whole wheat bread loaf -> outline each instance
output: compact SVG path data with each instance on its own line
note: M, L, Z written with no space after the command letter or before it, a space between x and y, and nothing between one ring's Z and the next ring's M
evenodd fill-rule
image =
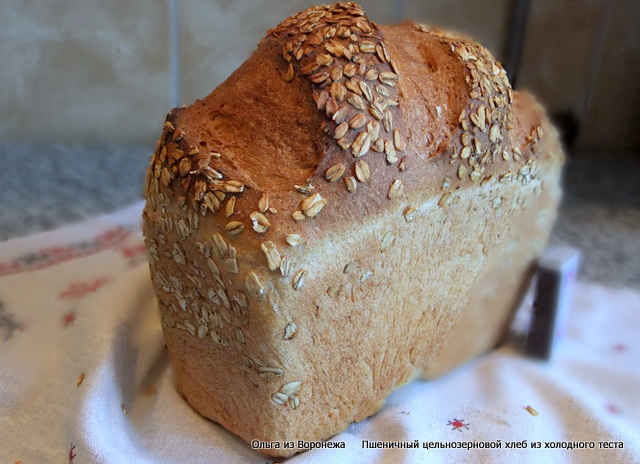
M512 91L504 70L483 47L467 39L412 23L379 27L353 2L303 10L268 32L251 57L208 97L170 112L148 172L144 226L152 276L179 391L196 410L249 442L317 441L330 437L379 410L389 392L417 376L434 377L495 346L509 322L552 226L560 193L559 178L563 157L555 131L531 96ZM262 450L270 456L291 456L300 448Z

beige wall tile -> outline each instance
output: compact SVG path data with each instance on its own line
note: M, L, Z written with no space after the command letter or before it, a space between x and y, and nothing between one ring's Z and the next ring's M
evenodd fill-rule
M179 87L180 102L189 103L208 94L247 58L266 31L291 14L319 2L312 0L176 0L179 6L180 52L177 82L172 82L168 0L111 1L89 0L6 0L0 10L0 105L3 111L0 137L22 140L125 142L150 142L156 139L165 114L172 105L172 90ZM604 57L593 92L589 115L581 116L598 21L604 0L582 0L578 9L573 2L532 1L519 75L519 87L530 89L551 112L573 111L584 123L580 147L639 148L640 138L637 121L640 115L640 3L635 0L615 0L605 47ZM373 20L382 24L395 22L402 17L461 31L486 45L500 60L502 56L511 0L389 0L385 1L365 0L360 2Z
M621 150L640 150L640 3L636 0L613 1L602 61L592 95L591 103L579 143L581 148L591 148L596 149L615 148Z
M199 98L203 98L213 90L244 62L255 49L260 39L264 37L267 30L275 26L287 17L310 6L329 2L322 2L311 0L265 0L258 2L251 0L197 0L180 3L181 55L182 74L181 79L181 102L189 104ZM394 22L396 1L384 1L366 0L359 2L372 20L381 23Z
M574 2L568 2L544 0L531 2L529 18L518 78L519 88L530 90L547 109L548 113L567 112L579 117L582 110L583 100L588 87L588 77L590 62L595 43L597 26L603 0L582 0L578 9Z
M629 150L640 148L640 77L640 3L636 0L582 0L577 8L573 2L555 2L546 0L531 2L531 12L519 77L521 86L530 90L541 100L550 114L561 112L571 113L580 124L579 132L575 147L582 151L602 149ZM612 8L604 42L604 51L595 81L591 81L591 70L597 50L598 30L604 10L603 6L610 1ZM585 99L591 91L591 104L585 107Z
M449 0L405 0L403 11L403 17L417 21L428 25L432 25L452 30L466 35L480 43L491 51L494 56L500 60L504 52L504 41L510 8L510 0L459 0L455 1Z
M4 138L51 141L72 140L88 140L106 142L150 142L158 136L165 114L170 107L169 38L167 32L168 10L166 1L143 0L132 2L124 0L107 1L57 0L5 0L1 9L0 50L0 104L3 114L0 136Z

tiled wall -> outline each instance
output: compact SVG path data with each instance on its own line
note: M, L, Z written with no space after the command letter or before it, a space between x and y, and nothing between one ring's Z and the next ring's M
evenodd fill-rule
M209 93L249 55L265 31L290 14L318 2L310 0L5 0L0 11L0 106L2 113L0 136L6 139L52 141L94 141L102 143L154 142L165 114L176 102L189 103ZM562 111L574 115L584 129L578 143L584 147L627 149L640 148L640 133L637 122L640 110L640 3L635 0L582 0L578 3L546 0L532 1L518 82L538 95L551 112ZM503 59L512 0L361 0L361 4L375 22L388 23L408 18L460 30L485 44L499 59ZM596 40L604 11L610 18L601 41ZM602 61L594 58L598 43L602 43ZM603 6L610 1L613 6L607 11Z
M542 0L532 2L520 73L520 85L533 91L551 111L560 111L574 115L582 128L576 142L579 146L597 149L605 149L612 147L624 150L640 150L640 35L640 2L636 0L583 0L579 2Z
M157 131L170 104L169 91L171 85L168 26L168 4L161 0L108 0L3 0L0 17L0 106L2 113L0 136L5 139L54 141L91 140L105 142L151 140Z

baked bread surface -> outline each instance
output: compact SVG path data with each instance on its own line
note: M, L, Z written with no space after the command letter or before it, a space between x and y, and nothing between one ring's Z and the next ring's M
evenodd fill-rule
M530 277L534 261L545 246L559 198L559 177L563 156L554 130L531 96L512 91L504 71L484 48L466 39L412 23L379 27L354 3L340 3L299 12L266 34L253 55L208 97L169 113L147 177L144 231L151 258L150 268L179 390L194 409L248 441L279 442L317 441L328 438L376 412L393 389L417 376L436 377L494 346L500 340ZM261 450L270 456L291 456L301 448Z

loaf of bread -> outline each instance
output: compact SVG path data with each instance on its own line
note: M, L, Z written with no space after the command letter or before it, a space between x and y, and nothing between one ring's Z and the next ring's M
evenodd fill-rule
M526 287L535 260L546 244L560 195L559 180L563 157L555 131L531 96L513 91L502 67L479 45L461 37L412 23L395 26L377 26L355 3L340 3L301 11L268 32L251 57L208 97L170 112L148 172L144 226L151 273L179 391L196 411L250 442L292 442L325 440L379 410L392 389L416 377L435 377L492 348L500 340ZM301 449L276 447L262 451L271 456L290 456Z

